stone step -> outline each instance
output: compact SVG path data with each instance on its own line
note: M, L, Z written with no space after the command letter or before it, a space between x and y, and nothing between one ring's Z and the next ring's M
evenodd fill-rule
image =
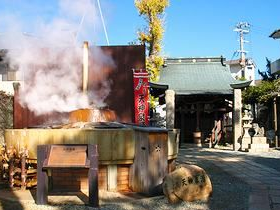
M249 149L268 149L269 148L269 144L250 144L249 147Z
M253 149L248 149L248 152L253 152L251 153L256 152L256 153L259 152L268 152L271 150L268 148L255 148Z
M252 137L252 140L251 140L253 144L267 144L267 138L265 137Z

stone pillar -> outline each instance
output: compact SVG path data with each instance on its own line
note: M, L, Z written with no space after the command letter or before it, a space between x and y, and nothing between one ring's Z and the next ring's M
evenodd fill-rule
M168 129L172 129L174 128L175 118L175 94L174 90L166 90L165 92L166 108L166 128Z
M239 150L241 146L240 143L242 136L242 121L241 123L242 117L242 100L241 102L242 97L241 93L241 89L234 89L234 98L233 115L233 127L234 137L233 148L235 151Z

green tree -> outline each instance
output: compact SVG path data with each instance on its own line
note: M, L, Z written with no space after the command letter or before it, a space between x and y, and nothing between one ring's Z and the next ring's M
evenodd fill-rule
M163 17L165 9L169 6L169 0L135 0L135 5L138 10L140 16L144 16L144 18L147 22L149 26L138 32L138 38L141 43L146 45L148 55L146 59L146 68L150 75L150 81L156 81L158 80L160 68L163 64L163 59L160 55L161 47L163 36L164 31L163 22Z
M262 81L259 85L255 86L250 86L243 91L242 90L242 94L243 102L247 104L262 103L266 103L270 101L273 97L275 97L280 90L280 83L279 78L278 80L270 81Z
M263 103L263 104L267 103L280 94L280 79L277 79L277 77L271 73L271 62L267 57L266 59L266 63L267 61L266 67L266 71L261 72L263 71L258 70L258 72L262 78L262 82L259 85L255 86L251 86L247 88L242 92L243 100L244 103L254 104L255 103Z
M277 76L271 73L271 62L267 57L266 60L267 63L266 66L266 71L262 72L259 69L258 72L261 76L262 78L262 80L267 81L272 81L278 78L277 77Z

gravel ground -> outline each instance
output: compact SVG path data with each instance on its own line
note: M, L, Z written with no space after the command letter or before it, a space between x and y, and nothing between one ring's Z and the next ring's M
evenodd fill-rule
M178 163L196 164L204 169L210 177L213 187L213 194L208 203L198 202L183 202L171 205L164 196L159 196L147 198L148 197L139 196L129 197L125 195L117 193L109 193L100 195L100 210L171 210L169 209L176 210L247 210L248 206L250 187L239 179L223 171L209 161L204 159L196 158L198 154L190 154L194 158L187 158L183 155L189 152L186 150L181 152L178 158ZM86 206L80 202L75 200L76 198L69 197L67 201L63 202L55 197L49 196L49 205L45 206L39 206L30 202L24 202L22 203L0 200L0 210L14 210L18 209L33 210L57 210L76 209L76 210L97 209ZM259 156L248 156L248 158L256 159Z
M213 187L213 194L208 203L198 202L183 202L171 205L164 196L159 196L148 198L133 198L117 193L111 193L101 196L100 203L101 205L100 210L168 210L172 209L175 210L242 210L248 209L248 198L250 189L248 185L224 172L208 161L193 161L189 164L195 163L201 167L203 167L210 177ZM17 202L4 201L0 201L0 209L7 210L23 209L28 210L60 210L73 209L77 210L96 209L96 208L89 207L82 204L78 204L77 198L69 196L68 201L67 199L62 201L56 196L49 196L49 205L45 206L39 206L30 202L25 202L21 204ZM62 203L68 203L66 204L60 204Z
M157 197L139 199L135 200L129 200L116 202L112 202L108 201L105 203L101 203L100 210L156 210L154 209L163 210L171 210L169 209L178 210L208 210L209 208L206 203L198 202L189 203L183 202L176 204L171 205L164 196L155 196ZM39 206L33 203L29 202L20 203L16 202L4 201L2 200L0 204L0 210L14 210L18 209L33 210L65 210L69 209L80 210L91 210L98 209L92 207L86 206L82 204L72 204L75 203L74 201L71 205L71 201L66 204L53 203L49 202L49 205L43 205ZM115 196L119 196L116 193Z

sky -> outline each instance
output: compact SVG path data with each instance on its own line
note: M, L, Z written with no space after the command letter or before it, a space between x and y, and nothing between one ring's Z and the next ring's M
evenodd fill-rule
M280 58L280 40L275 40L268 37L273 31L280 28L280 0L210 0L170 0L170 5L166 10L164 17L165 19L164 23L165 31L163 42L163 50L162 55L166 57L187 57L224 56L227 60L238 59L238 55L233 53L239 48L238 35L234 30L235 26L238 22L247 22L251 25L250 32L244 38L250 42L245 44L245 48L248 52L247 57L251 57L255 62L258 70L265 71L266 57L272 61ZM33 36L38 36L37 26L47 25L58 17L72 18L77 31L82 31L86 26L89 33L88 37L79 32L79 39L87 39L91 44L100 45L107 45L105 34L102 25L100 13L97 4L97 0L81 0L77 1L63 0L72 6L67 8L76 15L69 17L69 11L64 11L59 8L63 1L53 0L0 0L0 40L5 38L9 30L15 23L19 25L20 30ZM134 0L100 0L100 4L105 24L110 45L125 45L137 39L137 31L146 26L143 17L140 17L134 5ZM79 9L74 2L89 1L96 7L93 16L86 15L95 20L86 24L79 25L82 19L83 13L74 11Z

